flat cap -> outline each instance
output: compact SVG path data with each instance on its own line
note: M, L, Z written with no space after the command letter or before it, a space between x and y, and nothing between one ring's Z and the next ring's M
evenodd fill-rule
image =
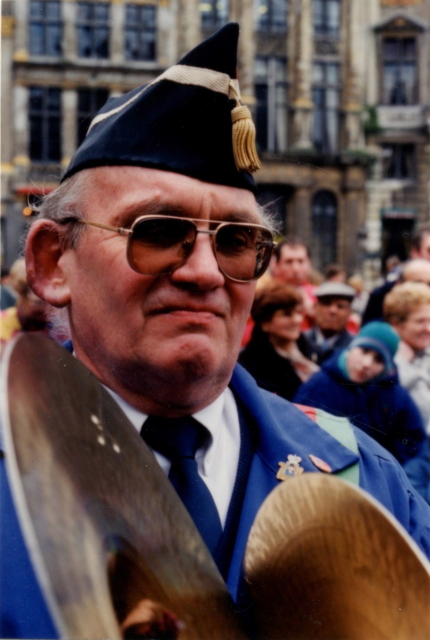
M346 284L338 282L332 282L328 281L323 283L315 290L314 294L317 298L326 297L338 297L347 298L352 300L355 296L356 292L353 288Z

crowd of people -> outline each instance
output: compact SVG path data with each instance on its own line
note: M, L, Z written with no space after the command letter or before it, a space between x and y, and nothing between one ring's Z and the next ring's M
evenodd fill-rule
M328 265L323 274L316 274L312 266L309 250L300 238L285 238L276 248L270 269L258 285L251 313L253 328L244 342L239 361L255 378L260 386L296 403L322 409L333 414L348 417L353 424L367 433L391 452L404 467L412 482L426 500L430 502L430 463L429 458L430 426L430 225L420 229L412 241L411 259L404 263L396 262L383 285L369 293L364 290L362 277L355 273L347 280L347 270L340 264Z

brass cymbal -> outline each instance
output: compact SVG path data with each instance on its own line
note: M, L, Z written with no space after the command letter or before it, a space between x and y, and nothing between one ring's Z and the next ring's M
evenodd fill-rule
M142 629L142 618L155 628L148 637L191 639L244 639L226 586L187 512L151 452L109 394L80 362L56 343L42 336L21 335L5 354L3 388L4 426L8 474L16 507L28 549L51 613L61 636L72 638L121 638L125 632L120 627L128 621Z
M245 570L254 600L259 636L265 640L396 640L428 640L430 635L430 565L415 543L387 510L362 490L335 477L312 473L285 481L270 494L261 508L251 531L246 551Z

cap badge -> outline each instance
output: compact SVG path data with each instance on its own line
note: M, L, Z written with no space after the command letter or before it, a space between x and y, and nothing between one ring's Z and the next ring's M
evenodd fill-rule
M327 473L331 473L332 471L332 467L327 463L323 460L311 454L309 454L309 458L316 468L323 472Z
M276 476L277 479L283 481L289 478L297 476L302 474L305 470L300 465L302 458L296 455L290 454L287 458L287 462L278 462L280 468Z

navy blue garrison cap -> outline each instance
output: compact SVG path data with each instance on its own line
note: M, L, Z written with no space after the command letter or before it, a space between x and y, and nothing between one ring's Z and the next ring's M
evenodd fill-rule
M240 104L240 93L236 75L237 49L239 26L231 22L202 43L153 81L120 97L109 100L92 121L86 138L73 157L62 181L84 169L102 166L132 165L159 169L179 173L207 182L242 188L255 192L256 186L251 173L260 167L255 148L255 129L248 108Z

